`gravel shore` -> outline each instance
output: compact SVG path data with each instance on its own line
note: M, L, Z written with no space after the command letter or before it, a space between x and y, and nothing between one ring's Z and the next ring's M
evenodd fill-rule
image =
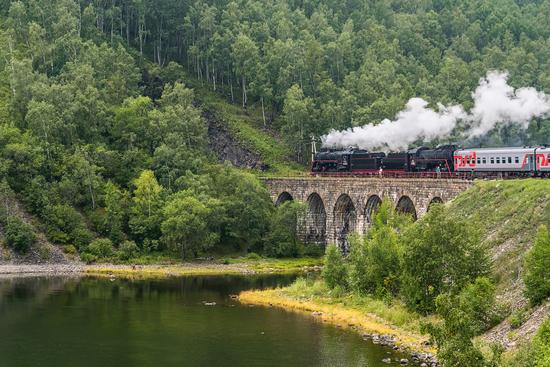
M10 264L0 265L0 277L4 276L13 275L41 274L50 275L71 274L80 273L84 271L85 266L74 262L74 264L54 264L32 265L14 264Z

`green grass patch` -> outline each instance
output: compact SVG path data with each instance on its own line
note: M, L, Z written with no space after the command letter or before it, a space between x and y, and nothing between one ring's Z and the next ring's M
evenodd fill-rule
M451 202L448 208L448 212L464 225L464 231L468 230L468 223L476 222L480 227L484 244L491 249L494 256L494 270L499 290L510 289L520 277L524 255L531 246L536 235L538 227L542 224L550 224L550 180L538 179L520 179L513 180L476 181L474 185Z
M243 265L256 272L264 273L267 272L294 272L303 270L305 268L309 268L317 266L321 266L323 262L322 258L309 257L297 258L282 258L284 259L266 258L261 257L259 258L247 256L245 257L229 258L221 259L218 261L226 264L237 265Z
M301 301L311 301L315 303L326 305L332 305L360 311L365 313L374 315L395 326L408 331L416 333L420 333L420 323L429 319L413 312L409 311L401 301L396 299L389 301L380 300L368 295L366 296L358 295L351 292L344 292L337 287L331 290L326 285L322 279L310 279L300 278L291 285L280 290L281 294L286 297Z

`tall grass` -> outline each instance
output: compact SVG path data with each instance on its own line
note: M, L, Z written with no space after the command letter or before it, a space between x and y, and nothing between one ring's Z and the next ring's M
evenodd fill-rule
M344 291L338 287L332 290L328 288L322 279L313 279L299 278L291 285L281 290L281 295L298 300L306 300L325 305L332 305L336 307L343 307L361 311L362 313L374 315L386 321L395 326L414 332L419 332L421 320L427 321L428 319L408 310L400 300L385 301L369 296L363 296Z

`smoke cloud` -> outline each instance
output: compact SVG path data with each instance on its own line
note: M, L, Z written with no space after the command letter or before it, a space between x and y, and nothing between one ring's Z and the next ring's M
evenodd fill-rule
M408 101L404 110L398 113L394 120L385 119L379 124L370 124L341 131L332 131L322 138L324 147L338 148L352 146L358 147L362 149L394 151L407 149L413 142L421 140L425 142L448 138L455 130L459 124L464 127L463 137L468 138L481 137L500 125L516 125L525 130L533 118L550 116L550 96L529 87L515 89L507 84L508 73L493 71L487 73L486 77L480 79L479 85L472 94L474 107L467 113L461 105L445 106L439 103L436 109L427 108L428 102L420 98L413 98Z

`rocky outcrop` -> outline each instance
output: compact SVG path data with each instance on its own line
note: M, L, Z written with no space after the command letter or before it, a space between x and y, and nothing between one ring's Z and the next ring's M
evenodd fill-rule
M12 215L20 219L24 222L32 226L36 235L36 243L24 254L20 254L12 250L5 245L4 230L0 224L0 265L17 264L69 264L78 262L78 259L73 259L62 251L60 247L53 244L48 240L37 224L38 220L28 213L16 199L12 198L8 198Z
M241 168L264 170L268 169L267 165L262 162L259 154L250 150L233 137L227 126L220 117L208 109L203 109L203 118L208 122L208 135L211 149L216 155L220 162L229 161L235 166Z

